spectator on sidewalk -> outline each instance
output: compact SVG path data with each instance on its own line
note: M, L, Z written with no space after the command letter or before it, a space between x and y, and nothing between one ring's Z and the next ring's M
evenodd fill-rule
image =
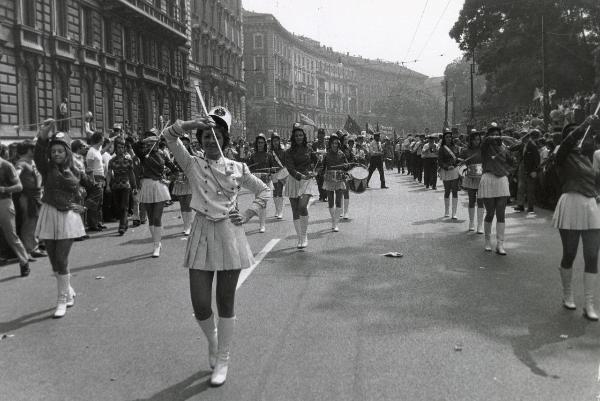
M92 182L96 184L88 192L86 201L88 229L90 231L102 231L103 227L100 225L103 201L103 193L105 185L105 170L103 164L102 156L100 152L104 140L102 132L95 132L90 138L90 147L86 156L86 161L87 167L86 171Z

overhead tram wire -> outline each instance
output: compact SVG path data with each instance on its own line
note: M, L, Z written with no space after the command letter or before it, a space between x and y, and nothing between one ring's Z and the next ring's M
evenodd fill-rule
M414 32L410 43L406 54L405 59L407 59L410 52L414 43L415 38L418 31L422 22L423 17L427 7L429 0L426 0L425 4L421 13L418 23Z
M416 58L416 59L420 59L421 56L423 52L429 43L438 26L445 14L452 0L448 0L441 14L437 20L430 34L422 48L418 54Z

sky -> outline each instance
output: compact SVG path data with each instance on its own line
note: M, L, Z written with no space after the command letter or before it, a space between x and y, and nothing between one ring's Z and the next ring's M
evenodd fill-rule
M448 33L457 19L464 0L242 0L243 6L247 10L273 14L288 31L306 36L318 41L334 50L373 59L379 58L388 61L396 62L411 61L405 65L409 68L431 77L443 75L446 65L462 55L457 43L449 37Z

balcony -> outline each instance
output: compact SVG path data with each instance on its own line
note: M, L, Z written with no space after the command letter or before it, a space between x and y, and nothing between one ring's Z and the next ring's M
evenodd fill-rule
M76 48L72 45L70 40L68 39L57 36L52 36L50 44L51 48L51 53L54 57L62 59L73 62L77 59L77 53Z
M217 68L213 66L201 66L200 69L200 74L203 79L212 79L217 81L221 81L223 79L223 75L221 71Z
M99 58L99 54L98 49L86 46L81 46L79 49L79 59L80 63L91 66L97 67L101 67Z
M231 88L235 88L236 84L234 77L226 73L223 75L225 79L226 84L230 86Z
M141 77L145 80L166 85L166 78L164 73L160 70L156 68L143 65L138 66Z
M245 93L246 91L246 86L244 82L240 80L236 80L235 82L236 82L237 89Z
M138 76L137 69L138 63L136 62L124 61L123 64L123 73L128 76L132 78L137 78Z
M185 43L188 41L186 24L172 17L156 8L145 0L106 0L104 3L105 10L113 12L129 22L130 25L146 26L152 30L158 29L162 32L166 34L172 39L176 40L178 44Z
M118 57L108 54L104 54L101 59L101 64L104 69L115 73L119 73L120 69L120 63L117 58Z
M18 43L22 48L42 54L44 53L42 41L42 33L36 29L23 25L15 25L15 37Z

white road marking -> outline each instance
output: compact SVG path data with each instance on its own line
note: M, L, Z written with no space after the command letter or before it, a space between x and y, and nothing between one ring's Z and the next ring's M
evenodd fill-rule
M273 248L281 239L271 239L259 253L255 257L255 263L249 268L245 269L241 271L238 281L237 288L238 290L241 286L255 269L260 263L263 259Z

